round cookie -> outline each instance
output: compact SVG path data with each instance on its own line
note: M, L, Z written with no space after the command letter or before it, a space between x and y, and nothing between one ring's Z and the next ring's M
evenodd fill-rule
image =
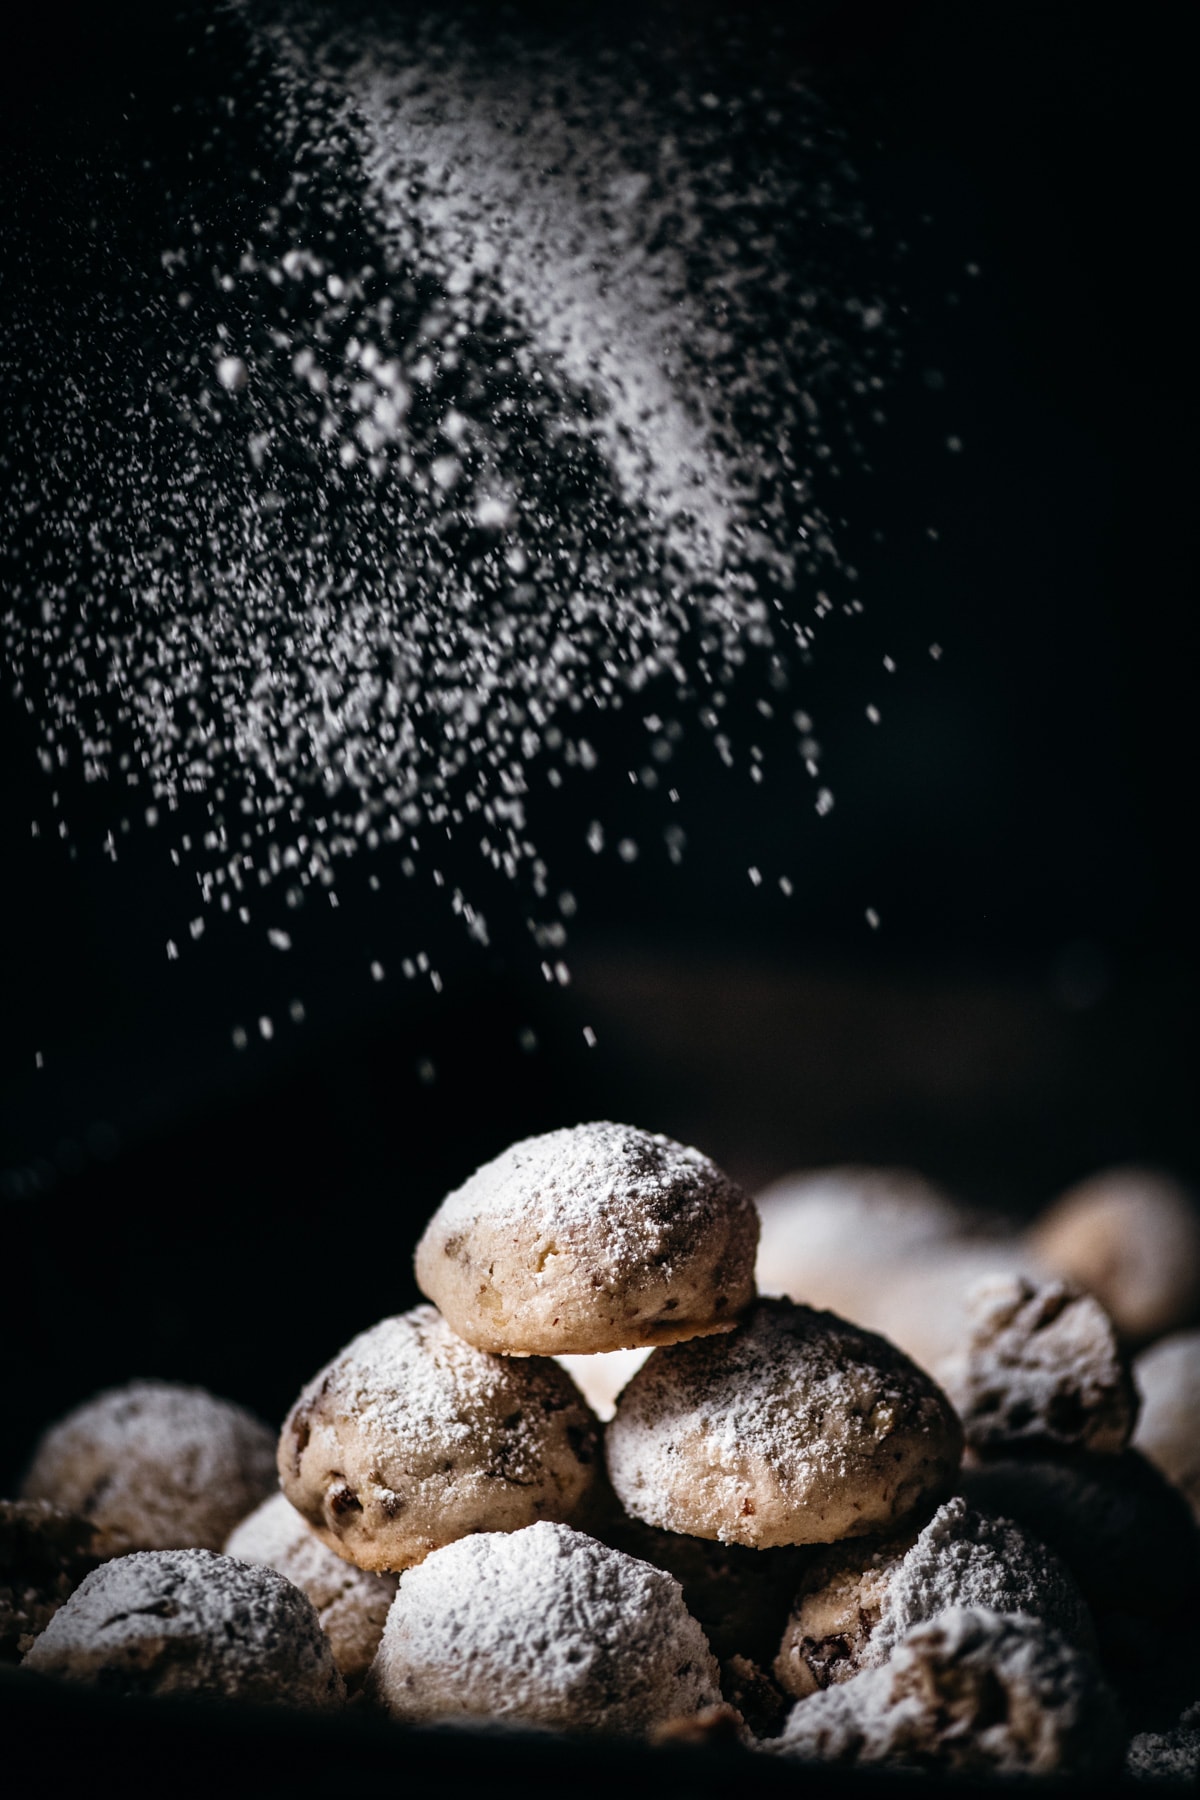
M21 1667L40 1673L102 1687L106 1692L129 1695L186 1694L199 1697L326 1709L343 1703L344 1687L314 1609L307 1596L277 1571L203 1550L139 1552L111 1560L87 1577L34 1643Z
M1093 1621L1074 1579L1055 1555L1014 1522L981 1514L957 1496L942 1505L922 1531L872 1545L859 1542L824 1553L804 1577L773 1668L784 1690L799 1698L886 1663L908 1631L952 1607L982 1607L997 1613L1023 1612L1039 1618L1080 1649L1096 1651Z
M1051 1271L1084 1287L1098 1298L1125 1340L1141 1344L1192 1322L1200 1308L1200 1209L1186 1187L1170 1176L1151 1168L1125 1167L1106 1170L1072 1187L1041 1215L1027 1235L1034 1252Z
M541 1523L513 1534L479 1534L443 1548L403 1576L369 1679L367 1692L395 1717L407 1721L464 1718L569 1731L637 1734L721 1703L716 1664L699 1625L686 1610L679 1584L663 1572L563 1525Z
M100 1393L51 1427L40 1440L21 1488L24 1499L43 1499L93 1520L111 1554L143 1549L205 1548L218 1551L234 1524L276 1488L274 1432L245 1409L200 1388L153 1380L140 1380Z
M322 1542L283 1494L274 1494L238 1525L225 1545L226 1555L275 1568L310 1597L339 1669L350 1690L360 1685L376 1652L386 1616L397 1589L397 1577L361 1570L334 1553Z
M1143 1351L1134 1365L1135 1380L1142 1397L1142 1407L1133 1441L1136 1448L1183 1492L1200 1524L1200 1330L1172 1334Z
M103 1558L93 1522L41 1500L14 1501L0 1500L0 1665L16 1665L65 1600Z
M368 1571L401 1571L467 1533L515 1531L543 1518L561 1520L575 1516L586 1500L599 1466L597 1423L566 1373L550 1360L491 1357L461 1340L431 1306L421 1306L358 1335L304 1390L285 1422L277 1450L282 1491L329 1548Z
M967 1444L981 1451L1022 1444L1040 1444L1056 1449L1119 1453L1129 1444L1138 1410L1138 1395L1111 1321L1095 1298L1059 1280L1036 1284L1021 1276L994 1276L977 1285L966 1297L971 1328L962 1352L941 1362L936 1373L962 1419Z
M417 1282L459 1335L482 1350L506 1354L588 1354L674 1342L729 1329L753 1297L758 1216L750 1199L698 1150L629 1126L601 1121L552 1132L513 1144L443 1201L418 1244L415 1262Z
M606 1434L606 1456L613 1487L629 1514L663 1529L762 1549L787 1544L826 1543L885 1531L946 1491L957 1469L962 1447L961 1429L949 1403L934 1382L891 1344L836 1317L782 1300L762 1300L732 1335L656 1351L625 1389Z
M967 1219L955 1202L917 1173L908 1169L839 1164L828 1168L796 1171L775 1181L756 1195L761 1225L756 1275L760 1291L829 1310L866 1326L879 1289L898 1260L962 1236Z
M844 1764L886 1764L959 1774L1057 1774L1098 1777L1118 1770L1125 1738L1113 1698L1091 1657L1077 1650L1040 1621L1025 1615L1003 1615L981 1608L953 1608L908 1633L888 1663L796 1702L781 1736L762 1747L783 1755Z

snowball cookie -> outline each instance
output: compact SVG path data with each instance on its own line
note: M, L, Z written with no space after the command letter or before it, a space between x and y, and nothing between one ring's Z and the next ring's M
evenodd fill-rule
M1113 1698L1092 1658L1074 1648L1041 1621L1025 1615L1002 1615L983 1608L952 1608L909 1632L887 1664L797 1702L780 1737L762 1747L784 1755L847 1764L883 1763L963 1774L981 1773L1100 1775L1118 1769L1124 1750L1124 1734Z
M1184 1493L1200 1523L1200 1330L1169 1335L1140 1354L1134 1366L1135 1381L1142 1397L1142 1408L1134 1437L1134 1446Z
M619 1394L650 1354L652 1346L643 1346L592 1355L556 1355L555 1360L567 1371L599 1419L605 1422L613 1416Z
M421 1306L358 1335L304 1390L285 1422L277 1454L282 1491L328 1547L366 1571L403 1570L467 1533L515 1531L542 1518L569 1519L584 1503L599 1466L597 1423L566 1373L550 1360L491 1357L459 1339L432 1306Z
M349 1689L359 1686L376 1652L385 1619L398 1585L396 1576L363 1571L328 1549L283 1494L275 1494L239 1524L225 1544L226 1554L248 1562L264 1564L278 1570L309 1596L331 1647L335 1661Z
M317 1708L337 1707L344 1699L343 1682L308 1596L277 1571L199 1549L134 1553L111 1560L87 1577L35 1642L21 1667L128 1695L180 1694Z
M1120 1453L1130 1441L1139 1401L1111 1321L1095 1298L1060 1280L1036 1283L1018 1275L1000 1275L983 1280L966 1296L971 1329L960 1355L945 1359L935 1372L959 1413L968 1444L980 1449L1034 1442L1062 1449L1082 1448L1104 1453Z
M961 1429L950 1404L934 1382L888 1342L835 1316L777 1299L760 1301L735 1334L656 1351L625 1389L605 1436L611 1484L628 1513L663 1529L762 1549L786 1544L827 1543L884 1531L947 1489L957 1469L962 1447Z
M1200 1599L1200 1536L1184 1497L1144 1458L1131 1449L1119 1456L1078 1453L1070 1457L1032 1456L990 1459L962 1469L961 1491L978 1509L1015 1519L1060 1556L1071 1571L1097 1618L1116 1613L1161 1624L1182 1616Z
M219 1548L236 1522L276 1488L274 1432L245 1409L199 1388L152 1380L140 1380L98 1394L51 1427L40 1441L22 1486L22 1497L44 1499L90 1518L102 1532L111 1555L139 1549Z
M403 1576L368 1681L368 1692L396 1718L411 1721L467 1717L568 1731L647 1732L663 1722L721 1704L717 1666L701 1629L685 1608L679 1584L665 1573L561 1524L543 1522L511 1534L479 1534L448 1545Z
M783 1689L800 1698L887 1662L908 1631L953 1607L983 1607L1000 1614L1023 1612L1039 1618L1076 1646L1094 1653L1097 1645L1090 1615L1075 1580L1054 1554L1014 1522L981 1514L958 1496L945 1503L918 1534L908 1534L873 1545L860 1543L823 1553L802 1582L773 1670Z
M660 1134L608 1122L578 1125L521 1141L484 1166L441 1203L416 1249L416 1282L461 1337L485 1351L514 1354L595 1353L678 1341L729 1329L753 1297L758 1216L750 1199L705 1156Z
M79 1583L104 1559L93 1522L41 1500L18 1501L0 1500L0 1665L15 1665Z
M758 1194L756 1202L762 1220L757 1262L759 1290L836 1312L858 1323L871 1323L857 1314L860 1307L871 1308L875 1291L898 1259L962 1235L967 1216L947 1195L912 1170L839 1164L825 1169L798 1171L778 1179Z
M1200 1307L1200 1209L1187 1189L1171 1176L1151 1169L1127 1167L1108 1170L1080 1183L1061 1196L1032 1226L1028 1239L1035 1252L1053 1272L1080 1284L1099 1299L1125 1339L1142 1343L1192 1322Z

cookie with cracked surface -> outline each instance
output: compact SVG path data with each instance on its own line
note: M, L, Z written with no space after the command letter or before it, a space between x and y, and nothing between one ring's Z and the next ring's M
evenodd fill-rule
M200 1549L134 1553L108 1561L86 1578L32 1646L22 1667L42 1674L104 1688L107 1692L128 1695L187 1695L202 1698L328 1709L344 1703L344 1686L311 1601L295 1585L273 1569Z
M599 1456L598 1425L566 1373L549 1358L512 1359L488 1355L460 1339L432 1306L421 1306L360 1333L304 1390L285 1422L278 1448L278 1473L285 1496L331 1550L368 1571L400 1571L468 1533L515 1531L542 1519L568 1520L581 1511L595 1478Z
M552 1132L513 1144L444 1200L417 1245L416 1281L461 1337L481 1349L500 1354L590 1354L668 1343L729 1330L753 1297L758 1215L750 1199L702 1153L658 1134L611 1122L594 1122Z
M94 1396L48 1429L40 1440L22 1485L22 1498L43 1499L93 1520L112 1556L133 1550L196 1548L219 1550L233 1525L275 1489L275 1433L243 1407L196 1387L154 1380L137 1380Z
M939 1364L936 1373L960 1415L968 1445L988 1452L1007 1446L1040 1444L1049 1448L1117 1454L1129 1444L1138 1411L1138 1394L1111 1320L1094 1297L1059 1279L1037 1283L1018 1275L993 1276L976 1285L967 1298L969 1331L962 1351Z
M872 1544L859 1542L824 1553L803 1579L773 1668L784 1690L798 1698L853 1678L862 1670L883 1665L909 1630L953 1606L982 1606L999 1613L1024 1612L1043 1620L1080 1648L1095 1653L1095 1630L1086 1604L1070 1572L1053 1553L1014 1522L980 1513L957 1496L942 1505L922 1530Z
M837 1317L782 1300L760 1300L734 1334L658 1350L625 1388L606 1434L606 1458L613 1487L628 1513L665 1530L761 1549L790 1544L829 1543L885 1531L946 1492L958 1467L962 1446L961 1428L949 1402L934 1381L890 1343Z
M1124 1749L1124 1731L1114 1699L1092 1658L1069 1644L1045 1624L1026 1615L1001 1615L982 1608L953 1608L910 1631L887 1664L796 1702L781 1736L762 1747L778 1754L841 1764L887 1764L959 1774L1060 1774L1099 1776L1117 1771Z
M368 1694L397 1719L416 1722L454 1718L582 1732L600 1731L638 1735L722 1704L716 1664L701 1628L685 1608L679 1584L665 1573L564 1525L541 1523L511 1534L478 1534L441 1549L403 1576L368 1681Z
M238 1525L226 1543L225 1554L248 1562L265 1564L279 1571L310 1597L339 1669L351 1692L360 1686L377 1649L386 1616L397 1589L397 1577L363 1570L328 1549L282 1493L273 1495Z

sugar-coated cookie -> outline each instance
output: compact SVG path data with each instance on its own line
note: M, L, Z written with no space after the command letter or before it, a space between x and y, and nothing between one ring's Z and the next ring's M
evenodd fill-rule
M338 1707L344 1699L344 1686L309 1597L277 1571L201 1549L135 1553L111 1560L88 1576L32 1645L22 1668L100 1687L110 1693L132 1695L186 1694L199 1697L318 1708Z
M888 1663L796 1702L781 1736L763 1747L784 1755L843 1764L887 1764L960 1774L1056 1774L1099 1777L1119 1768L1125 1738L1114 1700L1092 1658L1070 1645L1047 1625L1026 1615L1004 1615L980 1608L953 1608L908 1632Z
M368 1682L368 1694L396 1718L408 1721L465 1718L570 1731L639 1734L721 1703L716 1664L702 1631L685 1607L679 1584L663 1572L563 1525L541 1523L511 1534L478 1534L441 1549L403 1576Z
M1097 1296L1125 1339L1140 1344L1191 1323L1200 1311L1200 1210L1193 1195L1178 1180L1161 1171L1133 1166L1108 1169L1072 1187L1041 1215L1028 1234L1032 1250L1051 1271L1077 1283Z
M483 1350L510 1354L596 1353L673 1342L728 1329L753 1298L758 1216L750 1199L704 1155L666 1137L620 1124L599 1121L552 1132L513 1144L443 1201L416 1247L417 1282L460 1336Z
M969 1330L960 1354L944 1359L935 1372L960 1415L968 1444L983 1451L1023 1443L1117 1454L1129 1444L1139 1406L1132 1376L1111 1320L1094 1297L1059 1279L1037 1283L1016 1275L990 1277L971 1290L967 1299Z
M550 1359L489 1356L460 1339L432 1306L421 1306L360 1333L305 1389L286 1420L279 1442L278 1467L283 1493L331 1549L366 1570L399 1572L467 1533L514 1531L542 1519L567 1520L579 1511L597 1474L599 1454L598 1425L568 1375Z
M760 1301L731 1335L657 1350L624 1390L606 1433L606 1458L613 1487L628 1513L663 1529L755 1547L831 1542L885 1531L945 1492L957 1470L962 1446L961 1428L950 1404L933 1380L888 1342L835 1316L778 1299Z
M274 1568L307 1594L329 1641L336 1663L350 1690L360 1684L375 1655L385 1619L397 1589L397 1577L363 1570L329 1550L281 1492L268 1499L236 1527L224 1547L227 1555Z
M897 1260L960 1237L966 1225L966 1213L946 1194L913 1170L849 1164L793 1172L773 1182L755 1196L762 1223L757 1260L757 1280L762 1293L786 1295L794 1301L833 1311L858 1323L871 1323L859 1310L873 1306L877 1289Z
M136 1549L221 1548L231 1528L275 1488L275 1433L244 1408L200 1388L153 1380L139 1380L98 1394L49 1428L39 1443L21 1488L24 1499L43 1499L93 1520L113 1554Z
M1039 1618L1079 1648L1096 1651L1094 1625L1076 1582L1057 1557L1015 1522L982 1514L957 1496L942 1505L921 1531L882 1541L858 1541L823 1553L804 1576L773 1669L783 1689L799 1698L885 1663L910 1629L953 1607L983 1607L998 1613L1024 1612Z

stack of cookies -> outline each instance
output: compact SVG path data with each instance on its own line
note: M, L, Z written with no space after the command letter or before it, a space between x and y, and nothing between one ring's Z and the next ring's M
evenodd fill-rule
M1126 1364L1101 1308L1072 1287L998 1276L962 1313L971 1322L940 1382L887 1339L833 1313L756 1291L759 1215L754 1203L700 1151L629 1126L595 1122L516 1143L444 1200L416 1248L416 1278L429 1303L365 1329L302 1389L277 1439L278 1490L262 1478L264 1427L221 1414L225 1460L210 1494L237 1495L234 1517L140 1530L136 1490L161 1496L181 1469L216 1468L212 1452L157 1433L168 1465L154 1480L145 1409L199 1428L200 1400L172 1403L164 1383L103 1396L46 1435L22 1503L67 1504L100 1531L108 1556L33 1640L25 1666L154 1692L176 1689L325 1706L349 1695L409 1723L460 1720L704 1742L721 1739L800 1758L999 1772L1101 1772L1119 1763L1125 1736L1098 1665L1094 1617L1071 1574L1032 1521L999 1515L982 1476L1045 1448L1120 1461L1137 1412ZM600 1421L586 1399L616 1360L640 1363ZM142 1422L117 1456L121 1412ZM120 1643L104 1622L121 1613Z

